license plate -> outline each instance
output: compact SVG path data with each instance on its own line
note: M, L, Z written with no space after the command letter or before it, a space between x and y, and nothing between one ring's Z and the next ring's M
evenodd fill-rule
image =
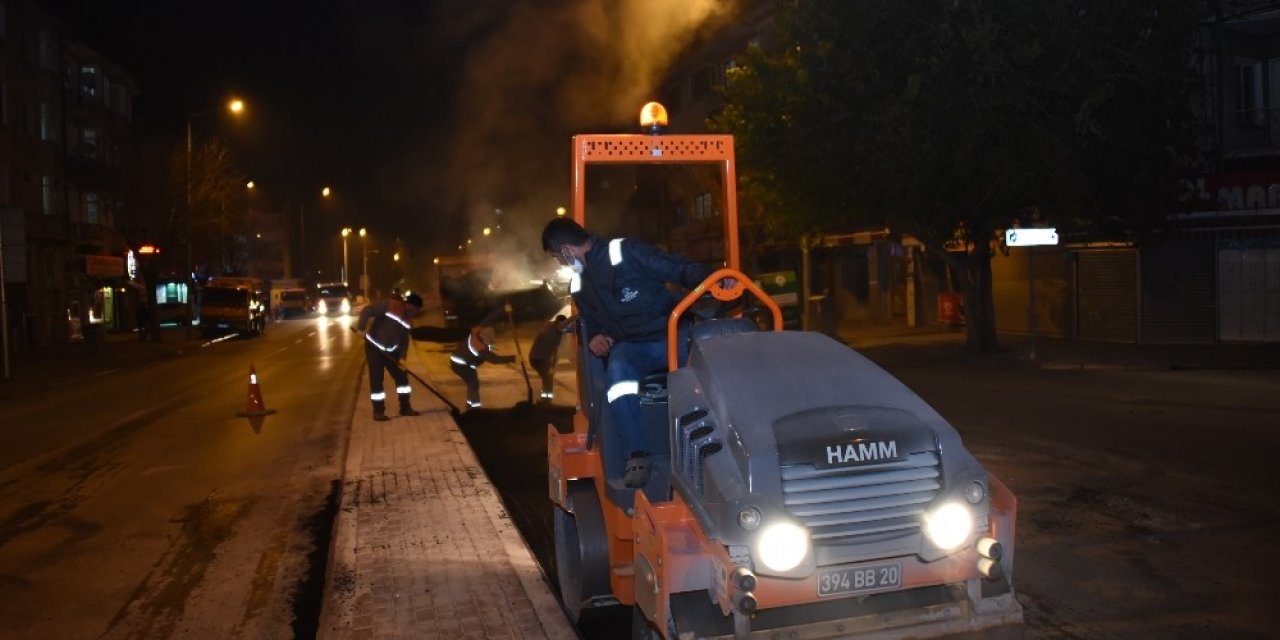
M842 569L820 572L818 583L818 597L889 590L900 588L902 574L900 561L882 563L868 564Z

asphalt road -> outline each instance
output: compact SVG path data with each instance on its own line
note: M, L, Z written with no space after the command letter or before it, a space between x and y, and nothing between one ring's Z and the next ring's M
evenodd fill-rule
M0 614L6 638L308 637L314 634L328 535L334 512L349 421L362 362L359 337L331 321L299 320L272 324L264 337L220 341L148 367L79 379L0 408L0 552ZM255 365L266 407L277 410L257 429L235 414L246 408L250 365Z
M1277 638L1280 564L1273 542L1280 537L1280 509L1274 500L1276 458L1280 445L1280 371L1045 369L1013 353L972 354L951 343L923 347L885 346L863 351L927 400L960 430L968 448L1018 495L1019 509L1014 582L1025 611L1025 636L1032 639ZM548 422L567 430L571 408L553 410L488 410L462 418L462 427L546 573L554 577L549 503L545 495L545 430ZM481 374L486 407L511 407L525 397L525 384L516 370L495 367ZM629 615L595 618L583 634L590 638L623 637ZM441 388L458 399L462 387L441 368ZM561 363L560 382L572 384L572 365ZM499 335L498 351L513 353L514 341ZM535 327L523 327L520 336L526 346ZM436 359L430 346L418 350Z

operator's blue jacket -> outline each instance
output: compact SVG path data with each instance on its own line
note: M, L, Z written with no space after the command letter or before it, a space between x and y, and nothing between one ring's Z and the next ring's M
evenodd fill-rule
M587 340L601 333L621 342L639 342L665 339L669 313L680 300L665 286L669 281L691 290L712 273L712 268L663 251L638 240L616 238L607 241L592 235L592 246L585 256L583 272L575 276L570 284L570 291L584 318Z

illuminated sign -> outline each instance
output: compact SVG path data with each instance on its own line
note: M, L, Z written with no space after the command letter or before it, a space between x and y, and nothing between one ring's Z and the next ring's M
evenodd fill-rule
M1027 246L1056 245L1060 242L1055 228L1019 228L1005 230L1005 244L1010 247Z

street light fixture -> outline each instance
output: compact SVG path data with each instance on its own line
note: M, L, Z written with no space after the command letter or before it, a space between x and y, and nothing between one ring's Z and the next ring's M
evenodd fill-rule
M308 273L306 245L305 214L305 200L299 204L299 216L300 222L299 229L301 268L304 273ZM328 186L323 186L320 191L321 197L327 200L331 195L331 188Z
M359 230L358 234L361 239L362 249L362 271L360 284L361 286L361 293L365 300L369 300L368 261L367 236L366 229L362 227Z

